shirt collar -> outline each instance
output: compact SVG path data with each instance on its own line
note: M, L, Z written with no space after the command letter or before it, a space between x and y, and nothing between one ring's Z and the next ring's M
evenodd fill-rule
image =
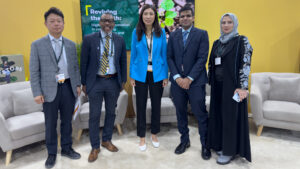
M48 34L51 42L52 41L55 40L53 39L58 40L55 38L54 38L50 33ZM58 39L60 41L62 41L62 37L61 35Z
M104 38L108 35L111 39L112 37L112 32L108 33L108 34L103 31L102 32L102 28L100 31L102 39L103 38Z
M186 30L182 28L182 33L184 33L186 31L189 33L191 30L193 26L192 24L188 30Z

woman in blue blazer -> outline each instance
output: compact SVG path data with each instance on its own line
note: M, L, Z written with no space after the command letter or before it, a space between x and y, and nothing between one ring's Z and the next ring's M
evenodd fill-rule
M137 116L137 134L140 138L139 148L142 152L146 150L145 136L146 130L146 109L148 94L148 87L149 89L152 109L151 120L151 134L152 132L151 140L154 147L159 147L159 142L156 135L160 130L160 118L161 100L163 89L168 83L168 68L166 54L166 35L164 30L162 30L159 24L156 9L150 5L145 5L142 9L139 18L138 24L132 34L131 54L130 67L130 83L135 89L136 94Z

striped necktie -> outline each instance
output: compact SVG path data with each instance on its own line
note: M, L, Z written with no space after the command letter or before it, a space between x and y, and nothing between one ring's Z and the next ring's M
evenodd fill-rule
M104 47L104 51L102 56L101 65L101 73L105 74L103 75L107 74L107 72L109 68L108 58L109 50L110 46L109 48L109 42L110 38L108 34L105 38L106 38L105 46Z

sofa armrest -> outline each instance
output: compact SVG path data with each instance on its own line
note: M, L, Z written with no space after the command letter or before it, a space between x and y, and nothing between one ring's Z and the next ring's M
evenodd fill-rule
M250 97L251 113L252 111L254 121L256 124L257 125L262 125L263 117L263 109L262 111L263 106L263 102L265 101L263 97L261 89L256 85L254 84L251 85Z
M82 105L87 102L88 102L88 97L86 96L85 95L82 91L79 97L80 101L81 101L81 105Z
M117 102L116 115L116 124L122 124L125 118L127 110L128 100L128 94L124 89L120 94Z
M6 145L11 144L11 137L9 133L8 128L6 124L6 121L2 113L0 111L0 139L1 137L0 142L0 146L5 153L7 151L6 147L9 147Z

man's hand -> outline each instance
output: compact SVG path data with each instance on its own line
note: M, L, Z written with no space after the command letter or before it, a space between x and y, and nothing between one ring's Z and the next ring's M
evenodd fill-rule
M132 87L135 87L136 86L135 81L134 79L130 78L130 83Z
M183 87L181 87L187 90L189 89L190 85L192 82L192 80L186 77L186 78L183 79Z
M84 92L85 96L87 96L86 89L86 85L82 85L82 91Z
M77 96L79 97L81 93L81 89L78 85L77 90Z
M236 89L234 92L234 94L237 93L239 94L240 100L241 101L247 97L249 93L248 94L248 90L240 89Z
M180 78L176 78L176 80L175 80L178 85L182 88L183 88L183 78L179 77Z
M165 87L168 85L168 79L164 79L162 84L164 88Z
M41 94L40 96L36 96L34 99L34 100L37 104L41 104L44 103L44 98Z

